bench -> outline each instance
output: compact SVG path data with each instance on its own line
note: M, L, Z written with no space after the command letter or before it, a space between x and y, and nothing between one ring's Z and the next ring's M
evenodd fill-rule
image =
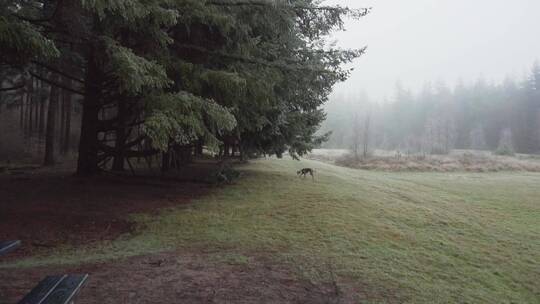
M69 275L49 276L44 279L28 294L20 301L17 303L22 304L70 304L74 303L74 299L88 278L88 274L82 275ZM17 241L0 241L0 255L6 254L12 251L21 245L21 241L15 240Z
M8 253L14 250L21 245L21 241L17 240L13 241L0 241L0 256Z
M71 275L49 276L44 279L28 294L17 304L69 304L74 303L74 299L88 278L87 274L82 275Z

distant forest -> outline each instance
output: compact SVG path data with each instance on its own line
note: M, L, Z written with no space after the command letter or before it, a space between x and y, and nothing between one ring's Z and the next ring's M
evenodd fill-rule
M322 131L332 133L329 141L323 145L327 148L344 148L367 153L375 149L398 150L403 153L446 154L455 149L491 150L500 154L525 153L540 153L540 65L536 63L525 80L508 79L498 85L479 80L473 84L460 83L452 89L440 82L434 85L427 83L419 93L414 93L398 84L392 101L381 103L371 102L365 93L350 99L340 96L334 97L326 108L328 115Z

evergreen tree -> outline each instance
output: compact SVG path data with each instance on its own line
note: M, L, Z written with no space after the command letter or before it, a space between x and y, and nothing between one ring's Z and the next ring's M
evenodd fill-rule
M168 156L204 144L211 148L232 140L246 152L282 155L287 150L294 158L308 151L327 138L315 134L325 116L320 107L326 100L333 84L346 78L349 73L340 66L361 55L364 50L352 51L327 48L325 39L332 31L343 29L343 17L348 16L358 18L367 14L368 10L351 10L346 8L318 6L318 2L309 0L279 1L119 0L39 1L9 0L1 2L0 33L2 64L53 87L82 97L82 122L77 172L82 175L94 175L112 159L114 169L122 171L125 161L131 158L164 152L164 165L169 163ZM37 73L38 68L48 73Z
M451 91L442 83L433 86L427 82L417 95L398 85L393 102L384 102L379 105L379 113L373 133L377 134L373 140L377 147L385 149L404 149L411 152L426 151L430 153L449 153L451 149L476 149L496 151L500 146L503 135L511 138L512 150L521 153L538 153L540 149L540 96L538 88L540 84L540 65L535 64L529 76L518 86L515 80L508 78L500 84L493 84L481 79L472 85L461 82ZM351 121L339 116L340 111L346 111L349 103L358 97L342 98L343 108L333 105L329 110L329 120L323 129L334 132L328 144L336 142L336 138L345 138L351 125ZM350 147L351 141L336 146L328 145L326 147Z
M528 153L533 153L540 152L540 65L537 61L533 67L531 73L524 86L525 93L524 94L524 108L525 114L523 122L524 142L526 146L524 150Z

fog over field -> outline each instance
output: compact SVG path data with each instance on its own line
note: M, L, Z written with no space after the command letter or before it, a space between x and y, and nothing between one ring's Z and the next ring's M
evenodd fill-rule
M336 46L344 48L360 48L367 46L367 53L349 66L355 69L348 80L335 86L333 93L325 107L328 116L320 133L333 132L324 148L353 149L356 156L361 149L364 159L376 149L425 154L448 154L455 149L493 151L511 156L514 152L532 154L540 153L540 66L537 61L540 57L540 41L536 38L540 22L537 16L540 6L538 1L522 0L509 2L500 0L456 1L432 1L424 0L404 1L390 0L370 1L334 0L327 3L356 7L371 7L372 11L363 19L346 21L346 31L337 33L333 36Z
M350 95L365 91L372 98L378 100L391 99L396 80L402 82L404 86L419 90L426 81L443 81L453 86L460 78L465 82L476 81L480 76L489 81L501 81L507 76L523 78L535 60L540 59L540 40L535 38L539 35L540 21L538 14L540 7L540 1L530 0L437 0L330 0L325 2L353 7L373 7L371 14L358 21L349 21L346 25L347 31L334 34L339 46L346 48L358 48L368 45L368 53L355 62L353 75L348 81L337 86L335 94Z

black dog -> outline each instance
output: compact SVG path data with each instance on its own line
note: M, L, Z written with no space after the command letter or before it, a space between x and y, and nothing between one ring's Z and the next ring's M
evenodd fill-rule
M305 177L304 178L309 174L311 175L313 180L314 180L314 175L315 171L313 169L309 168L305 168L298 171L297 172L297 176L301 177Z

